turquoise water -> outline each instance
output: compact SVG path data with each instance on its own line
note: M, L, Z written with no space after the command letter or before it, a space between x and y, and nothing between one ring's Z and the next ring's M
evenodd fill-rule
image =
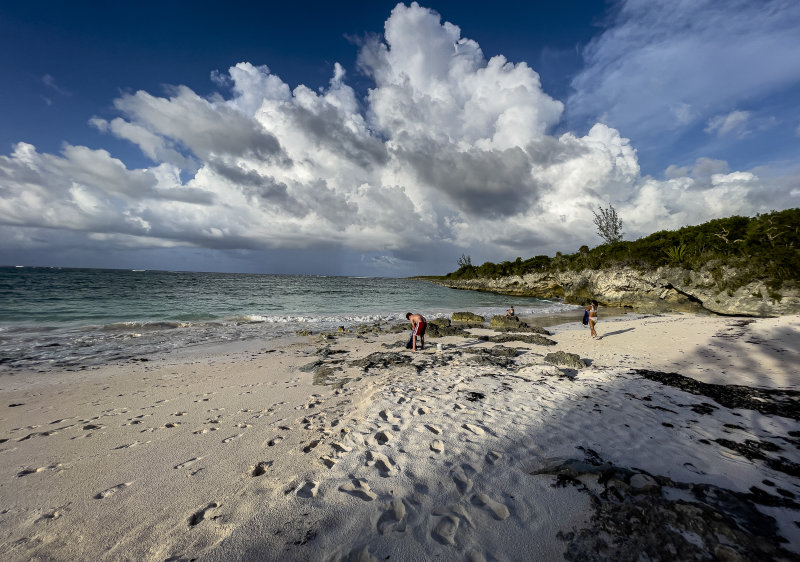
M317 331L381 321L402 321L406 311L420 312L428 317L449 316L453 311L467 310L484 315L501 314L513 303L518 314L541 314L572 308L559 302L450 289L427 282L403 279L149 271L52 268L0 267L0 369L7 370L91 365L206 343L281 336L302 329Z

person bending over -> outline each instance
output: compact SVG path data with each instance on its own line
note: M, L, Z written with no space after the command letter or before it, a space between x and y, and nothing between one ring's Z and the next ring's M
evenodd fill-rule
M416 342L417 336L419 336L421 345L419 349L424 350L424 338L426 327L426 320L421 314L408 312L405 317L411 322L411 337L409 343L406 347L416 351Z

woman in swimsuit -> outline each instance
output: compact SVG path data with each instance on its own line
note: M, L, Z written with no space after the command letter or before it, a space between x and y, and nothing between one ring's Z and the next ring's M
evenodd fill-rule
M598 317L597 318L598 305L597 301L592 301L591 305L585 309L589 312L589 325L592 337L595 339L599 339L595 329L595 325L597 321Z

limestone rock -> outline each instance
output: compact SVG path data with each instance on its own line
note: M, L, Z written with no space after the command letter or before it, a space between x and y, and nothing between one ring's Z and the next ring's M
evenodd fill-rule
M452 321L460 323L481 324L485 323L485 318L470 312L455 312L452 316Z
M580 369L587 366L585 362L581 359L579 355L565 352L563 351L557 351L559 352L548 353L544 358L545 361L553 364L565 366L571 368Z
M498 328L496 327L504 328L517 328L521 326L527 326L527 324L522 323L518 316L510 316L494 315L490 320L490 328Z
M539 272L493 279L483 278L463 280L439 279L435 283L453 288L541 298L563 298L566 303L583 304L593 299L599 301L602 306L625 307L648 313L671 312L695 312L704 310L719 314L766 317L800 313L800 286L788 280L780 289L770 290L763 281L755 281L743 286L736 287L737 270L709 262L702 270L696 271L675 267L662 267L644 272L625 267L596 270ZM457 320L455 313L453 321L468 322L469 320Z

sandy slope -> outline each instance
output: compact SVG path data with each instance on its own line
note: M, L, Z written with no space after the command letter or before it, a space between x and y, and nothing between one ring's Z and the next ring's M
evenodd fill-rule
M588 549L597 553L599 537L613 544L609 521L657 512L662 520L686 507L723 513L715 532L728 538L713 541L678 517L673 534L664 538L641 522L622 542L637 549L676 547L686 560L695 548L721 558L732 553L753 558L743 545L768 540L785 550L758 553L763 560L800 552L798 454L800 424L796 418L723 405L706 395L692 394L633 372L638 369L686 375L708 383L797 390L800 359L800 318L755 320L672 315L601 320L596 341L578 323L554 329L555 347L507 342L518 351L512 359L484 357L469 352L497 347L474 338L446 337L413 355L393 346L403 335L345 336L328 341L313 338L207 351L201 356L174 357L86 371L0 378L0 555L5 559L248 560L432 559L459 560L574 559ZM578 354L591 366L578 370L547 364L543 356L556 349ZM312 385L314 375L299 368L317 361L334 380L351 379L340 388ZM743 502L728 513L705 495L711 489L713 497ZM377 352L395 363L384 368L374 355L371 366L352 363ZM608 559L626 559L625 544L604 551ZM761 534L742 537L732 520ZM704 511L690 522L714 519ZM437 342L445 344L444 354L434 350Z

